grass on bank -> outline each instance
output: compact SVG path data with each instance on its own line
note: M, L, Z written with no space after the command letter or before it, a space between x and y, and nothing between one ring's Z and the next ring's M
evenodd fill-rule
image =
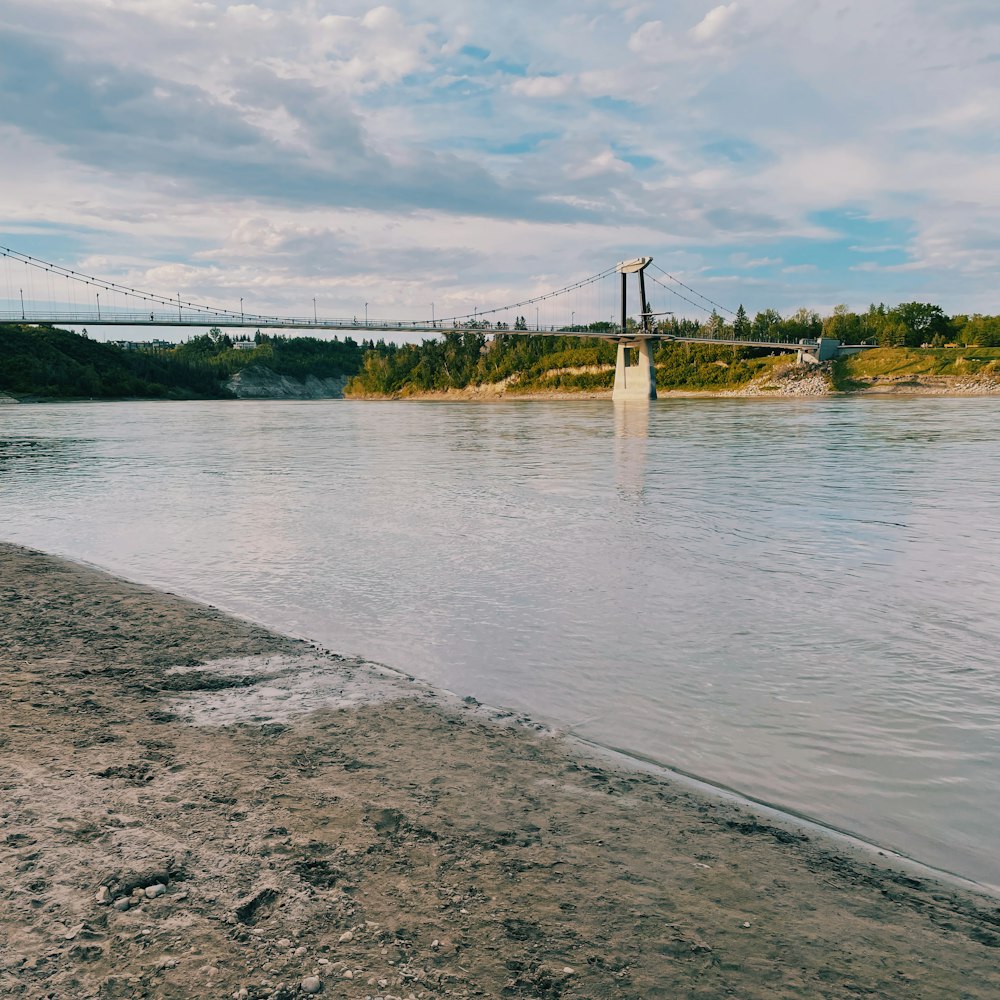
M872 380L887 379L917 379L921 377L943 377L1000 378L1000 348L966 346L951 348L879 348L842 358L834 364L833 377L834 387L842 392L867 386Z

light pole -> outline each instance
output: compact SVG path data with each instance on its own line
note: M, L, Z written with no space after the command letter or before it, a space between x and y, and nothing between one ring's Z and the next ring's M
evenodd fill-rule
M539 307L536 306L536 331L540 330L539 319Z
M314 312L314 325L318 325L316 301L316 297L313 298Z
M245 322L244 321L244 308L243 304L244 300L242 296L240 299L240 307L241 323Z
M436 326L435 315L435 305L432 301L431 305L432 319L432 326Z
M20 297L22 312L22 320L25 320L25 312L23 294L23 289L20 289Z
M571 311L571 325L570 323L571 329L575 327L575 311Z
M367 328L368 324L368 307L369 303L367 301L364 306L365 310L365 325Z
M100 292L96 293L97 309L97 317L100 322L101 317L100 308L100 297L99 293Z

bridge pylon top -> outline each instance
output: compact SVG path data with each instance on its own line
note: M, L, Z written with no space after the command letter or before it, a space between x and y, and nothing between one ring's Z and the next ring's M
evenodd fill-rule
M653 257L639 257L634 259L620 262L616 266L617 272L622 274L641 273L652 261Z

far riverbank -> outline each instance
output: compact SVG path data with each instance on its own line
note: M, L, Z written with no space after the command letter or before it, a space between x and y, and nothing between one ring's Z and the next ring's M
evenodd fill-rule
M957 378L918 378L904 377L873 380L868 384L847 388L835 388L824 375L805 368L796 372L796 378L770 379L765 383L755 382L738 389L702 390L657 389L659 399L809 398L892 396L909 397L946 397L950 398L1000 396L1000 382L980 381ZM541 389L534 391L521 391L511 386L478 385L465 388L384 395L372 394L349 394L347 398L363 400L395 400L426 401L437 400L477 402L563 400L612 400L612 390Z

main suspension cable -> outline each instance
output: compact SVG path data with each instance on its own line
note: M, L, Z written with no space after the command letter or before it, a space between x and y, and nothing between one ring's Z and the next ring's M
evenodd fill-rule
M706 306L691 299L662 282L657 279L654 275L648 275L650 281L663 288L667 291L703 311L710 314L713 310L709 310Z
M486 310L475 310L469 313L438 319L438 323L455 321L485 316L516 309L548 300L571 291L585 287L606 277L616 272L616 268L612 267L602 272L558 289L511 304Z
M680 285L700 298L708 302L713 306L731 315L735 315L734 311L718 303L689 286L664 270L654 263L652 266L666 277ZM679 295L681 293L674 293ZM686 299L686 301L691 301Z
M171 298L155 293L141 290L75 271L66 267L24 254L7 247L0 246L0 256L25 263L25 267L67 277L76 282L87 284L116 293L141 297L145 301L173 308L183 307L193 311L219 317L247 319L281 323L282 317L253 314L242 314L236 310L230 310L187 301L181 301L179 297Z

